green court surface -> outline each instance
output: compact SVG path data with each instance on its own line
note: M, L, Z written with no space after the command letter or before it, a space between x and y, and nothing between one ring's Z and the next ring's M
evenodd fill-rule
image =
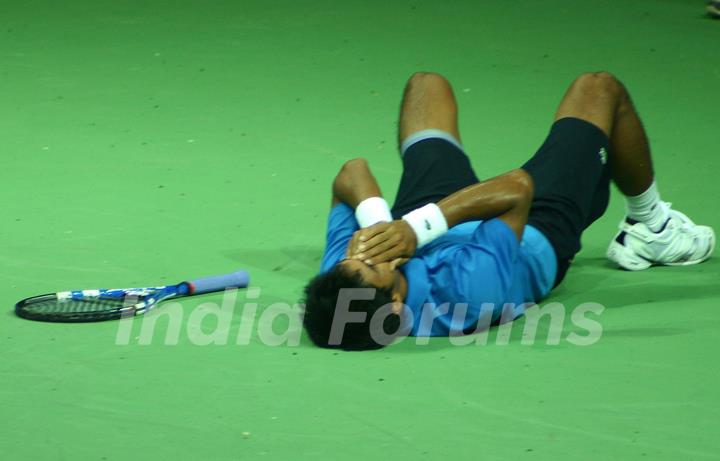
M566 317L559 345L547 340L548 322L542 322L533 345L522 342L525 318L514 323L509 338L493 330L485 345L454 346L444 337L419 346L411 339L377 352L347 353L316 349L302 336L299 345L270 346L257 332L283 305L298 303L303 286L319 267L332 177L347 158L367 156L388 198L393 199L401 167L396 148L396 122L402 88L413 71L443 72L454 84L460 107L462 139L481 178L519 166L541 144L566 85L583 70L610 70L629 87L652 140L661 194L696 221L720 228L717 146L720 22L705 18L702 1L374 1L88 1L30 1L0 4L0 123L2 134L0 241L0 352L0 458L4 460L471 460L699 460L720 459L720 395L717 366L720 289L718 259L688 268L655 268L638 274L615 270L603 256L624 209L617 193L606 215L584 235L584 247L564 284L549 297L570 310L586 302L602 303L601 336L593 345L575 346L566 337L586 332ZM52 324L21 320L12 313L15 301L31 295L68 289L164 284L239 268L251 271L253 291L239 291L226 345L202 345L188 318L223 300L220 294L182 300L183 323L175 345L165 343L170 316L157 315L153 337L142 339L142 323ZM275 333L298 333L297 324L282 315L275 317ZM201 326L207 335L216 328L216 318L208 314ZM246 303L259 305L254 320Z

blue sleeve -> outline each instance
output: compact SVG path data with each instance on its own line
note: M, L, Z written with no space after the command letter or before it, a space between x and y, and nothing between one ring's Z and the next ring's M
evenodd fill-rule
M360 228L359 227L352 208L344 203L341 203L334 206L331 210L328 219L326 238L326 245L321 264L320 272L323 273L328 271L338 263L345 258L346 250L353 233Z
M459 253L455 264L456 268L455 275L458 287L471 306L471 310L479 309L483 303L494 303L493 323L497 320L502 310L504 303L514 301L509 298L509 292L513 282L513 268L518 257L519 243L515 234L508 225L498 219L492 219L478 224L471 238L471 244L466 246Z

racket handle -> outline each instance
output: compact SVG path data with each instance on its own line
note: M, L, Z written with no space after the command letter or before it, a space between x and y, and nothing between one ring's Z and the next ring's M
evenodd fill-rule
M231 287L244 288L249 284L249 274L245 271L241 270L236 272L222 275L205 277L186 282L190 289L188 294L200 294L221 291Z

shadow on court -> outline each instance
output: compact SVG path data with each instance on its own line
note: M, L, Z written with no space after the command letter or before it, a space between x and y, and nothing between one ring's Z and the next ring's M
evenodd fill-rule
M584 258L575 262L565 282L553 292L552 299L561 302L569 298L574 302L584 302L588 301L597 302L608 308L619 308L627 306L658 303L677 302L677 308L683 310L683 301L717 299L720 295L720 286L714 280L714 275L717 264L714 260L696 266L680 267L654 267L642 272L632 272L619 270L603 258Z

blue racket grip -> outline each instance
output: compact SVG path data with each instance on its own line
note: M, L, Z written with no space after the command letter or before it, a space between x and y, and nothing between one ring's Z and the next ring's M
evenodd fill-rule
M200 294L221 291L231 287L244 288L249 284L249 273L243 270L241 270L236 272L222 275L205 277L186 282L189 286L190 290L189 294Z

